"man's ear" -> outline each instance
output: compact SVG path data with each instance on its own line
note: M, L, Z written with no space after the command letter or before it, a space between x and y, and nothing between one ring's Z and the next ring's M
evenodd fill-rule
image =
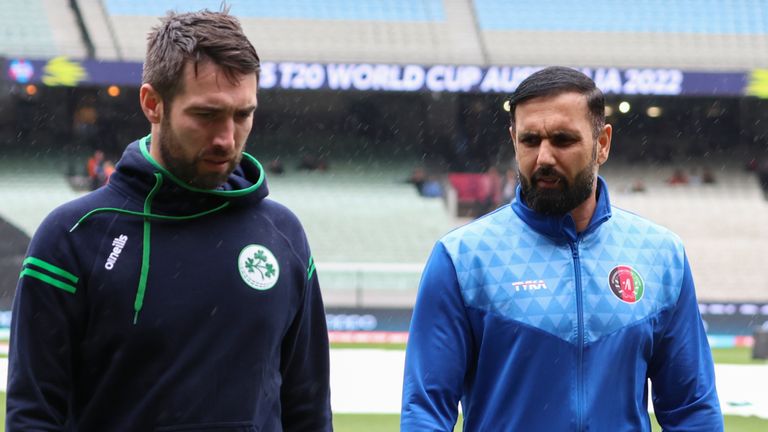
M157 91L148 83L144 83L140 88L140 105L146 117L150 123L155 124L161 123L163 116L163 102Z
M612 133L612 127L610 124L606 124L603 128L598 138L597 143L597 150L598 152L597 157L597 161L598 165L601 165L607 161L609 154L611 145Z
M515 150L515 154L517 154L517 146L515 138L515 130L514 126L510 126L509 129L511 140L513 147L514 152Z

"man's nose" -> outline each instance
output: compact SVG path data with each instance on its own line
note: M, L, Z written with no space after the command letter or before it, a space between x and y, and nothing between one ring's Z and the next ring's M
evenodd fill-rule
M234 135L235 131L234 119L228 118L222 120L216 127L213 142L212 144L216 147L228 150L228 151L235 147L235 139Z
M556 160L554 153L554 148L549 141L545 139L540 143L538 151L537 160L537 166L555 166Z

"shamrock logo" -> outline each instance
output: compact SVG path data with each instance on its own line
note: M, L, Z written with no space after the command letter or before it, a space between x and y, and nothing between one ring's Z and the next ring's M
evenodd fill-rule
M262 278L269 278L275 274L275 270L272 264L267 262L267 258L263 250L259 249L256 253L253 254L253 257L246 259L245 267L247 268L248 272L253 273L256 271L258 271Z
M259 245L248 245L241 252L238 261L241 276L246 283L252 287L259 290L265 290L270 288L276 284L278 279L280 270L278 262L273 253L266 247Z

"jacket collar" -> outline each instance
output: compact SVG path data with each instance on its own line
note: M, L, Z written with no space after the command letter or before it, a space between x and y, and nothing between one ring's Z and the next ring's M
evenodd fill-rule
M153 201L153 211L170 214L186 214L207 210L226 202L235 205L250 203L263 200L268 194L264 170L256 159L245 153L240 164L220 188L212 190L198 189L185 184L157 163L149 154L149 136L129 145L117 165L115 173L110 177L109 186L115 187L142 203L155 184L155 173L160 174L164 180Z
M549 216L541 214L529 208L522 198L521 185L517 186L515 199L510 203L513 210L526 224L539 233L548 237L558 240L565 240L574 242L578 239L579 235L576 229L575 223L570 213L562 216ZM589 224L582 234L583 235L590 233L611 217L611 207L607 185L602 177L598 176L597 181L597 200L596 207Z

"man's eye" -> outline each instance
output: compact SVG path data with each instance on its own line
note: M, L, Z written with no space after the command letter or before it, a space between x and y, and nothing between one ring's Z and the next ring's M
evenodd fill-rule
M561 137L556 137L553 139L553 143L558 146L567 146L572 144L576 142L578 140L577 139L573 137L563 136L559 136Z

